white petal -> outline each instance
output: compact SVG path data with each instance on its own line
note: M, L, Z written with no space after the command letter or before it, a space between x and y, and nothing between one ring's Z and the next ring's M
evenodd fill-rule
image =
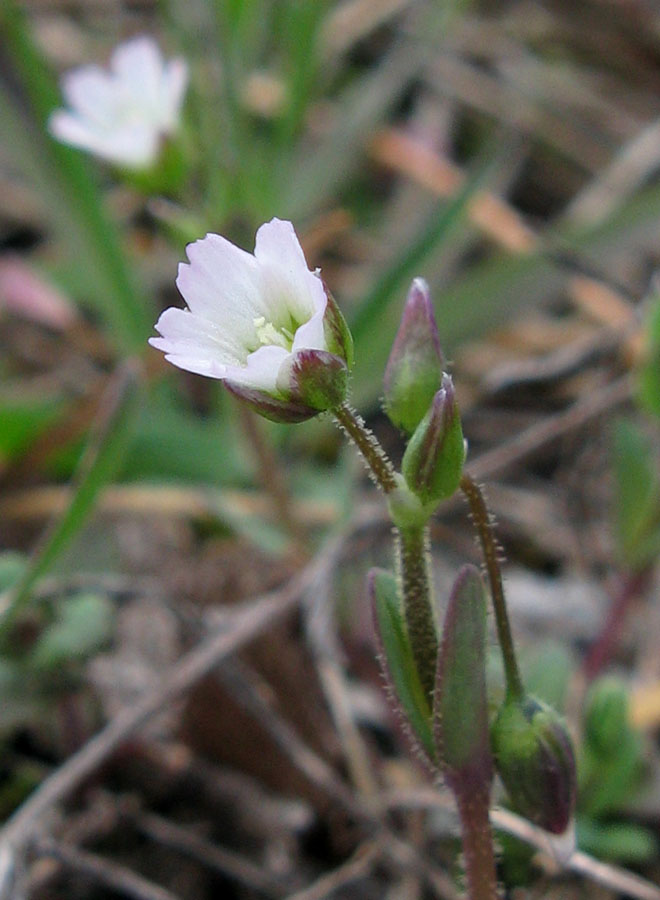
M233 339L233 335L219 329L215 324L197 316L189 311L176 308L169 308L162 313L155 327L162 337L152 339L152 344L165 352L197 356L212 359L217 363L234 365L244 363L248 356L238 343Z
M180 120L181 109L189 77L188 67L184 60L177 58L166 64L161 79L159 104L160 108L160 123L164 130L169 133L177 128Z
M53 134L61 140L86 149L112 162L135 168L148 167L154 163L159 152L162 136L175 130L179 123L180 110L187 82L187 66L183 60L176 59L166 64L155 41L151 37L142 36L119 45L112 54L109 72L94 65L81 67L63 76L62 87L71 112L59 111L51 120L50 127Z
M149 343L166 354L166 359L181 369L219 379L228 379L246 387L275 392L279 367L290 355L284 348L273 346L264 346L248 356L244 365L228 342L229 336L218 331L217 327L185 310L170 308L162 313L155 327L163 337L149 339Z
M150 126L137 125L118 129L108 133L94 128L90 123L63 110L57 110L51 116L49 122L49 131L62 142L85 149L110 162L137 169L148 166L154 161L159 149L159 137Z
M302 349L307 349L328 350L327 346L323 324L324 316L324 310L316 312L313 317L298 328L295 334L292 346L292 352L296 352Z
M260 265L262 289L270 309L269 321L278 322L278 312L284 303L293 314L296 321L305 321L313 316L319 310L324 311L327 302L323 285L317 275L310 271L299 242L291 223L274 218L271 222L262 225L256 233L255 255Z
M158 110L160 95L160 85L163 72L164 62L157 44L150 36L145 35L134 38L119 45L113 52L110 65L116 76L117 82L123 86L127 94L147 112Z
M122 100L111 77L106 72L96 65L88 65L65 74L62 78L62 91L65 98L72 110L90 123L100 127L109 127L115 122L123 104Z
M180 264L176 283L187 304L193 312L213 322L233 335L247 347L253 348L256 337L254 319L265 314L261 296L256 259L219 235L209 234L204 238L187 246L187 254L191 264Z

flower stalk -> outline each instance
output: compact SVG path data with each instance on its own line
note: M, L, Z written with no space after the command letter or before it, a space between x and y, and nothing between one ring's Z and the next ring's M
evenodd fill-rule
M404 614L413 656L424 692L431 703L435 684L438 642L431 601L430 552L428 530L427 526L397 527L397 559L404 609Z
M492 520L480 488L470 476L464 473L460 482L461 489L467 499L483 553L486 572L488 577L495 617L497 633L503 660L508 698L522 698L524 690L518 666L503 588L497 542L493 531Z
M489 819L490 799L489 790L453 790L461 823L461 831L466 881L470 900L499 900L492 833Z
M339 425L356 447L365 461L375 481L385 494L391 494L398 486L393 466L379 442L367 427L363 419L345 402L331 411Z

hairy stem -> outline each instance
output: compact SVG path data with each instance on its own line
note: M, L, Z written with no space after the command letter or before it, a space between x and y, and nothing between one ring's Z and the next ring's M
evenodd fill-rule
M397 532L397 542L398 560L405 619L413 655L422 686L432 705L435 684L438 648L438 642L431 601L431 584L428 527L417 527L399 528Z
M489 819L489 793L487 789L477 788L468 784L452 784L461 823L461 832L469 900L498 900L497 882L492 832Z
M523 687L517 662L504 594L498 554L498 548L492 526L491 518L482 493L479 487L465 472L461 478L460 487L468 501L483 553L486 570L489 580L498 637L503 659L508 697L519 697L523 696Z
M366 426L363 419L346 403L332 410L336 420L357 448L367 464L374 479L386 494L395 490L397 486L394 469L389 459L373 434Z

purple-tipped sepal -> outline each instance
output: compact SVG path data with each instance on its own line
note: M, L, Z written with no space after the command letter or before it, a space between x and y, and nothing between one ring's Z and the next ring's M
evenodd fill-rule
M452 381L449 375L444 374L440 388L433 398L430 408L417 427L408 444L402 462L402 471L407 485L425 506L437 503L451 496L458 488L465 459L465 446L459 412Z
M384 383L385 410L392 423L408 434L412 434L426 413L436 392L440 387L443 375L444 360L440 345L438 331L430 299L428 284L421 278L415 278L412 283L400 323L385 371Z

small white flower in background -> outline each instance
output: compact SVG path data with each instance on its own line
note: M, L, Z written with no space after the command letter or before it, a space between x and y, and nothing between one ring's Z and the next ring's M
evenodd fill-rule
M156 43L150 36L140 36L120 44L113 52L108 70L92 64L67 72L62 78L62 91L69 108L55 111L49 119L49 130L60 141L86 150L109 162L132 169L145 169L153 165L158 157L162 138L175 132L179 126L181 109L188 79L188 67L182 59L164 60Z
M209 234L187 247L189 263L180 264L177 285L189 309L169 308L162 313L155 327L162 337L149 339L153 346L165 352L167 360L182 369L223 380L228 388L261 414L276 421L301 421L342 403L346 393L348 370L352 361L352 341L343 317L318 274L309 270L300 244L291 223L275 219L257 229L254 255L244 251L219 235Z

